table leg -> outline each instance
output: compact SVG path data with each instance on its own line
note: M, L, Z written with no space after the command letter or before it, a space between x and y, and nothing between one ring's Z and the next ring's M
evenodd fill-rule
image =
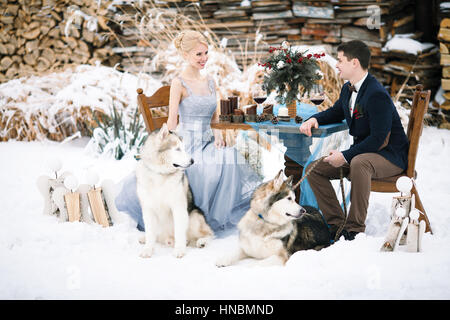
M284 154L285 162L284 164L285 168L284 172L286 177L293 176L293 184L297 183L301 179L303 172L304 167L300 164L305 164L311 155L309 148L312 142L312 138L301 134L295 135L289 135L284 133L280 133L280 138L283 144L286 148L285 155ZM296 199L299 204L300 202L300 185L295 191Z
M284 172L286 176L286 177L293 176L293 185L295 184L301 179L304 167L302 166L285 155L284 157L285 159L284 167L285 166ZM296 200L299 204L300 200L300 186L299 186L293 191L295 192Z

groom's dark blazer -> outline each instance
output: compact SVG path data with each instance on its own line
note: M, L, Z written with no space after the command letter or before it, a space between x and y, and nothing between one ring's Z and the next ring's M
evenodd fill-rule
M397 111L386 89L370 74L368 74L357 94L353 115L350 115L349 101L351 94L349 87L350 83L348 82L343 85L339 98L331 108L312 116L317 119L319 125L339 122L346 119L349 129L349 134L353 136L354 140L353 144L349 149L342 152L349 165L354 156L364 153L377 153L381 155L392 163L405 170L406 170L409 144Z

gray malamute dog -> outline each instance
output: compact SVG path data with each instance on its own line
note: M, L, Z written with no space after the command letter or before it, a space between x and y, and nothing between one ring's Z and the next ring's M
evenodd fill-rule
M320 250L330 244L330 234L328 228L321 215L315 208L307 206L302 207L295 200L294 190L296 186L292 186L292 176L285 181L281 170L274 179L263 184L256 189L252 196L250 208L238 224L240 248L236 253L218 260L216 265L220 267L229 266L244 258L262 259L262 264L284 264L295 251L311 249Z
M145 227L145 245L141 257L151 257L156 241L174 246L174 255L181 258L185 253L187 244L199 247L204 247L213 236L213 232L206 222L203 212L195 205L192 193L184 170L194 163L191 156L185 152L182 140L176 133L168 130L165 123L160 130L149 135L145 143L136 169L137 183L137 193L142 209L143 219Z

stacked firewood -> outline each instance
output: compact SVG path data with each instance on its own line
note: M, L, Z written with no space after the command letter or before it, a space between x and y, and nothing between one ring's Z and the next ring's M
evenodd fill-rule
M362 1L332 0L311 1L307 0L269 0L253 1L231 0L227 1L209 0L198 1L194 3L190 1L172 1L151 1L154 8L180 13L202 23L206 29L211 30L231 52L241 67L249 64L255 56L262 54L260 45L263 41L265 45L281 44L286 39L292 44L331 44L333 54L340 43L354 39L364 40L371 48L374 63L382 65L385 61L381 50L389 35L414 32L414 0L366 0ZM138 1L125 1L116 5L122 26L124 31L121 35L121 44L128 49L117 48L119 53L130 52L136 53L144 62L145 50L136 46L137 41L141 40L140 44L146 44L142 40L142 29L136 25L135 13L143 13L143 4ZM175 30L179 21L175 18L170 24Z
M356 39L362 40L369 46L372 55L371 64L371 70L381 81L384 75L375 68L381 66L385 63L385 57L381 49L389 37L396 34L414 32L414 20L413 1L407 0L394 1L390 0L340 1L321 1L313 4L309 1L303 1L295 0L293 8L294 14L308 18L302 28L301 39L304 41L330 43L335 51L340 43Z
M164 12L176 12L199 23L217 37L217 43L226 48L235 59L241 69L262 59L269 45L280 45L285 39L293 45L327 45L328 52L336 55L336 49L340 43L356 39L362 40L369 45L372 54L371 72L388 87L392 83L392 77L386 74L383 67L387 60L382 48L388 39L396 34L414 33L414 0L365 0L361 1L345 0L323 0L319 1L299 0L270 0L252 1L232 0L228 1L206 0L194 2L173 1L149 1L146 6L138 1L128 1L115 4L117 9L116 19L121 22L122 31L118 38L121 44L116 46L115 51L123 57L122 64L126 70L142 70L151 59L151 52L148 48L159 43L154 39L155 29L159 28L158 22L171 27L168 33L172 35L182 28L183 23L175 14L169 22L165 21ZM150 30L142 27L142 21L152 20L148 17L153 17ZM160 14L149 11L149 7L159 10ZM136 19L137 15L142 19Z
M293 45L302 44L329 44L333 54L341 42L356 39L363 39L372 48L372 65L383 65L385 61L381 49L389 34L412 32L414 28L413 0L368 0L360 1L338 0L307 1L295 0L274 0L248 1L236 0L222 1L214 0L186 1L108 1L80 0L68 1L44 0L28 1L0 0L4 8L0 21L0 81L47 70L70 63L91 63L95 60L110 66L120 62L119 68L132 72L145 71L154 53L150 47L158 44L158 39L153 39L156 30L163 25L172 36L184 25L177 15L170 21L160 19L162 12L175 12L191 18L213 34L221 45L227 48L241 68L258 61L267 53L266 47L287 40ZM107 45L111 39L114 43L112 51ZM377 76L382 77L382 71Z
M426 90L431 89L433 96L439 87L440 83L439 49L432 43L421 42L416 39L420 34L416 34L411 37L395 37L389 41L383 49L386 62L382 65L371 66L379 70L383 75L382 80L389 84L391 96L406 106L412 101L414 91L418 83L422 84Z
M23 0L0 0L0 83L10 79L61 69L70 64L78 64L93 63L97 60L104 65L113 65L121 60L106 46L109 39L102 34L109 33L110 28L107 23L106 17L111 11L107 9L111 1L80 0L35 0L31 1Z
M202 31L207 30L215 38L215 42L228 50L242 69L251 64L256 63L262 54L266 54L266 48L262 49L262 45L279 44L284 40L290 39L290 35L299 35L301 24L306 19L294 17L292 13L292 1L247 1L237 0L221 1L203 0L195 3L183 1L152 1L148 2L128 1L114 4L118 11L113 18L121 22L121 33L117 36L120 41L114 50L123 57L123 65L125 69L139 70L142 65L146 69L146 64L152 53L151 47L157 45L161 37L171 39L181 29L199 26Z
M445 127L450 128L450 18L444 18L441 22L439 31L438 35L438 39L440 42L440 52L441 56L440 63L442 66L442 72L441 85L443 92L443 101L440 105L441 112L439 117L441 120L439 124L441 127Z

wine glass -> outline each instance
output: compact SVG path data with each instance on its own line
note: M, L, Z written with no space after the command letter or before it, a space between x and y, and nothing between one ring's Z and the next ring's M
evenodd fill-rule
M310 92L310 101L316 105L317 106L321 104L324 101L325 97L323 86L320 84L314 84Z
M259 110L260 108L262 103L267 99L267 95L261 84L257 84L252 87L252 96L253 100L257 103L258 107Z

